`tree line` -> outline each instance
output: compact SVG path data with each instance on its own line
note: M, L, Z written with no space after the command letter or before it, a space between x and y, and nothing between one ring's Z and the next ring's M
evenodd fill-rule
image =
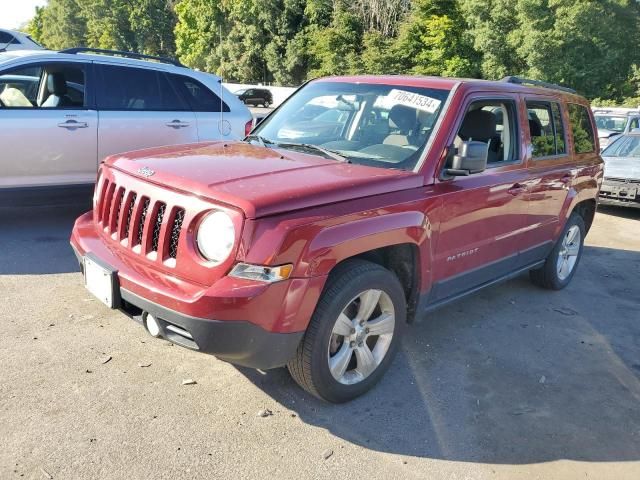
M149 54L175 56L187 66L220 74L225 80L244 83L269 82L285 85L297 85L308 79L323 75L400 73L497 79L510 75L519 75L571 86L588 97L606 103L640 104L640 6L636 0L122 0L50 0L46 6L38 8L26 28L36 40L53 49L80 46L136 51Z

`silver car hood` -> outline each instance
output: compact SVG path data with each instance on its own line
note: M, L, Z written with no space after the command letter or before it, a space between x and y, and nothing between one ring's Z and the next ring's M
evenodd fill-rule
M604 172L605 177L621 178L628 179L640 180L640 157L602 157L605 163Z
M607 138L615 135L619 135L622 133L614 131L605 129L599 129L597 130L598 134L598 138Z

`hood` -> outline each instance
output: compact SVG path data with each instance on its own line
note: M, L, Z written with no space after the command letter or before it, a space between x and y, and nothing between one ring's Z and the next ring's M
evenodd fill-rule
M240 208L248 218L254 218L379 194L423 186L423 176L410 172L343 163L332 159L280 149L262 147L241 142L213 142L142 150L108 157L105 161L106 165L156 184Z
M640 180L640 158L636 157L602 157L605 163L604 170L604 176L607 177L626 179Z

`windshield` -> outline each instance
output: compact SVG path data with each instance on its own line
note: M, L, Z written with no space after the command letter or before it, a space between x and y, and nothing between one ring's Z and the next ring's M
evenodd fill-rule
M627 117L623 116L595 115L595 119L596 123L598 129L608 130L620 133L624 132L627 121Z
M313 145L337 154L352 163L388 168L412 170L418 162L448 95L449 90L361 83L356 84L326 81L315 81L302 88L252 132L266 143L273 143L275 147L290 148Z
M627 157L640 158L640 135L626 135L619 138L602 152L602 157Z
M241 95L247 91L247 89L242 89L235 91L234 95Z

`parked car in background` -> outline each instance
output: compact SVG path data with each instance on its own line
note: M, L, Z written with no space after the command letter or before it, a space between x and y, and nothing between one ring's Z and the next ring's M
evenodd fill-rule
M408 322L444 304L527 270L534 284L556 291L569 285L583 253L583 241L593 221L603 167L588 101L565 88L513 77L500 82L391 75L323 78L307 83L261 123L244 141L157 148L109 157L100 168L93 210L77 219L71 239L89 291L111 308L117 308L141 322L152 335L242 366L265 369L287 365L293 378L312 395L333 402L344 402L362 394L378 382L392 361ZM301 127L290 121L300 117Z
M636 109L605 109L595 108L594 113L601 149L605 148L615 139L620 135L631 131L640 128L640 112Z
M273 103L273 98L272 94L268 89L262 88L249 88L236 91L235 94L241 101L247 105L270 107Z
M29 35L19 31L0 29L0 52L18 50L40 50L45 48L30 37Z
M640 207L640 130L621 135L602 152L603 159L605 163L604 180L600 192L600 204L630 207Z
M2 148L0 159L0 193L33 187L45 187L48 192L55 186L66 188L93 184L100 161L110 154L157 146L191 143L223 139L242 139L252 127L251 113L235 96L223 88L218 77L188 69L173 60L122 52L104 51L80 48L56 52L45 50L0 53L0 144Z

